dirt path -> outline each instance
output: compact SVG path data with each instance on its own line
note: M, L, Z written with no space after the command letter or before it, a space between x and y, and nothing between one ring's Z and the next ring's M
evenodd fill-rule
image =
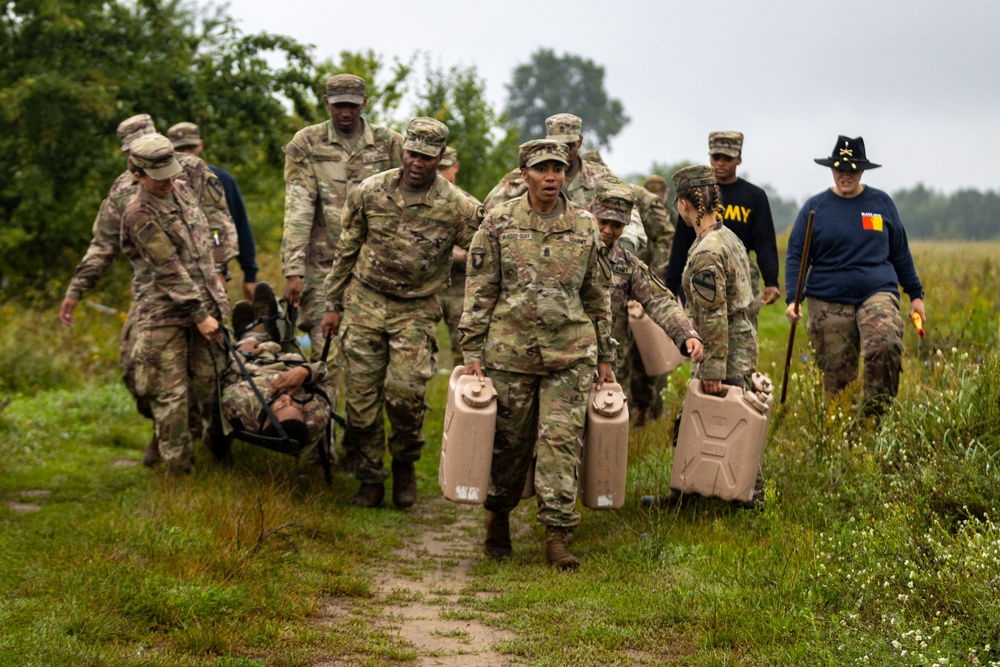
M418 502L419 525L406 546L396 551L397 558L377 580L376 606L381 605L381 614L372 620L383 626L392 635L415 648L417 659L413 664L419 667L502 667L509 664L508 658L495 650L496 643L517 638L514 634L491 627L482 621L490 612L473 611L458 602L461 597L473 596L487 598L497 594L473 590L468 586L472 581L471 571L483 558L481 550L484 512L481 507L455 506L437 497ZM331 618L352 612L342 601L332 600L327 612ZM323 661L315 667L331 667L343 663Z

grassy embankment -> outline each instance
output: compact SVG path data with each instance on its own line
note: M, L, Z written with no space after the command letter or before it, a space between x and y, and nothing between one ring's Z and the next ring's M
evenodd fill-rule
M921 345L908 325L903 385L897 406L877 432L852 420L857 390L827 405L800 326L788 404L775 413L765 464L768 508L751 513L708 499L673 509L643 509L639 496L666 493L672 457L669 416L632 433L628 501L620 512L585 512L573 546L584 562L576 573L555 573L544 564L540 527L516 543L513 562L478 564L462 612L513 631L517 638L497 647L520 665L687 665L1000 664L1000 527L994 521L1000 501L997 471L1000 436L1000 360L997 355L998 246L915 243L916 263L927 286L928 339ZM74 330L57 329L54 312L33 312L11 302L0 307L0 395L11 398L0 419L0 665L309 665L335 654L347 664L407 664L416 653L378 623L379 604L357 606L364 611L321 626L314 617L329 597L377 601L373 577L394 558L389 552L428 521L447 524L458 516L453 506L427 501L437 494L436 475L445 378L439 375L431 385L427 451L419 466L421 504L434 507L431 518L389 509L363 512L346 503L355 483L339 474L331 488L293 459L242 445L235 470L217 469L200 450L195 475L178 482L121 461L137 462L150 431L115 378L119 319L84 307ZM762 367L779 384L788 329L778 305L762 313ZM682 370L669 383L668 406L676 411L686 378ZM126 295L102 293L94 299L121 308ZM278 276L271 259L262 277Z

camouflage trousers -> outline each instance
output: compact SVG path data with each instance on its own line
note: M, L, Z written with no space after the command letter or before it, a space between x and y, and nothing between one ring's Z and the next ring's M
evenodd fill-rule
M133 305L130 310L121 332L119 354L119 367L122 374L122 380L130 394L135 399L137 410L142 416L148 419L153 419L153 414L148 400L138 395L135 386L135 367L134 350L136 339L136 333L133 324Z
M426 385L436 371L434 356L437 350L435 332L441 313L436 298L393 299L352 279L345 292L343 345L348 431L344 438L356 444L358 455L355 477L362 483L381 483L389 475L382 464L386 448L383 405L391 427L388 445L393 460L403 463L419 460L424 443L422 428L426 410L425 397Z
M761 288L761 276L756 261L756 255L749 261L750 271L750 280L752 291L753 299L747 310L748 317L755 331L758 329L758 319L761 306L762 291Z
M588 362L581 362L567 369L544 375L534 375L495 370L486 371L497 391L497 415L489 491L484 506L487 510L504 513L516 507L521 498L531 460L535 458L535 486L538 505L538 521L547 526L568 527L580 524L580 515L576 507L578 485L576 444L585 424L587 397L594 378L594 367Z
M858 378L859 353L864 360L863 399L865 408L877 412L897 394L901 369L903 323L898 296L888 292L877 292L859 305L833 303L807 297L808 319L807 331L816 356L817 363L823 374L825 393L835 395Z
M235 375L236 381L223 388L221 400L223 412L235 428L254 434L260 434L265 414L261 405L248 382L239 375ZM302 443L304 448L318 442L326 433L330 420L331 408L324 397L307 385L300 388L292 397L293 401L303 413L303 419L308 429L309 443ZM249 371L260 392L266 397L270 394L273 381L283 371L263 369ZM325 384L321 389L325 390Z
M464 365L464 358L459 344L458 325L463 311L464 295L458 294L450 294L446 292L438 295L438 301L442 311L442 317L447 325L451 344L452 368L459 365Z
M189 423L189 409L192 402L200 408L202 437L207 441L215 431L217 408L216 368L221 370L225 363L221 350L204 339L194 326L167 326L142 329L136 332L136 341L133 353L135 365L135 388L137 395L149 401L161 455L169 470L189 468L192 459L191 434Z

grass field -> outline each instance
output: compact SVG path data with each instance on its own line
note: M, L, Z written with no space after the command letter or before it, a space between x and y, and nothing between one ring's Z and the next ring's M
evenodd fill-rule
M801 326L796 335L788 403L774 413L765 464L767 509L755 513L707 499L672 508L643 508L639 496L666 494L672 460L670 415L631 433L628 501L621 511L584 513L572 547L584 563L576 573L548 569L533 508L525 506L512 562L477 562L451 616L473 619L507 632L494 648L506 663L525 665L1000 665L1000 479L1000 360L997 350L1000 245L921 243L912 246L926 291L927 337L922 343L908 325L901 397L878 430L854 419L858 387L827 403ZM434 498L446 377L437 376L429 389L428 444L418 468L421 498L415 511L359 510L346 502L357 484L340 473L328 488L318 473L295 459L239 445L235 470L217 468L199 448L193 477L176 481L136 465L150 432L116 377L118 316L79 306L80 320L72 330L57 326L54 309L42 313L12 301L0 306L0 403L0 508L0 665L192 665L217 667L424 664L412 644L380 623L385 594L378 586L380 573L398 564L398 549L431 525L458 527L458 509ZM780 387L788 329L781 305L761 313L761 366ZM669 413L675 412L683 397L686 370L672 376L666 394ZM352 603L355 612L321 624L317 619L330 601ZM128 297L120 293L98 293L93 300L121 311ZM276 277L275 266L265 265L263 277Z

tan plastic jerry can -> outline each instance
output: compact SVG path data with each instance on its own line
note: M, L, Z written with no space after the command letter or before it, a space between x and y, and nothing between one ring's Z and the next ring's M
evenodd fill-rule
M639 352L647 376L654 377L669 373L684 363L688 359L680 351L664 330L650 318L646 314L641 304L635 301L628 301L627 306L629 327Z
M684 402L670 484L671 488L685 493L750 503L754 499L756 476L762 464L769 425L772 387L769 379L756 372L753 377L753 388L745 393L740 387L724 386L725 395L720 396L704 393L700 379L691 379Z
M625 500L628 454L629 414L625 395L618 383L605 383L599 391L595 386L591 389L588 399L586 420L580 464L579 480L579 492L585 506L598 510L622 508Z
M488 376L482 383L475 375L464 375L464 366L458 366L453 371L450 378L444 424L439 471L439 484L446 499L460 504L482 504L485 500L489 483L496 419L496 392Z

